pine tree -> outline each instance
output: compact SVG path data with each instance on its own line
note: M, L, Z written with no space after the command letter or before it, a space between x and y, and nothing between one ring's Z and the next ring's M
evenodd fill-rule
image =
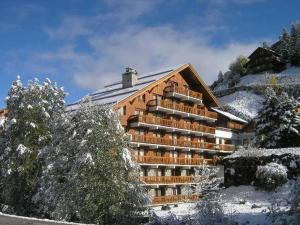
M79 110L74 113L69 114L62 122L58 123L57 131L54 137L53 145L48 148L44 149L43 155L47 160L41 182L41 188L35 198L36 202L40 205L40 210L47 216L53 219L79 222L103 224L137 224L137 218L142 210L142 207L145 201L144 193L139 184L137 179L137 175L127 152L127 139L123 129L119 123L118 115L109 108L105 106L98 106L86 101Z
M291 46L291 38L289 33L287 29L285 28L284 28L280 37L279 36L280 43L281 41L280 48L277 50L280 55L280 57L282 61L287 62L290 60L290 56L291 52L290 50Z
M10 89L7 99L8 116L3 138L5 140L4 149L1 153L0 162L2 174L1 180L3 183L1 192L4 203L14 208L17 214L22 215L33 215L36 207L32 201L32 197L37 190L38 184L38 179L40 175L43 161L39 157L39 151L50 143L54 132L51 128L53 119L57 116L64 113L64 100L65 94L63 90L48 80L42 85L36 80L28 82L28 86L24 87L18 77Z
M279 139L277 145L279 147L291 147L300 146L300 118L298 115L296 110L298 105L299 105L297 101L292 97L288 96L287 92L282 92L279 96L279 103L276 108L277 108L277 112L279 116L279 118L280 126L278 127Z
M275 92L272 88L268 88L265 93L264 98L264 100L262 104L263 105L262 109L258 112L258 117L256 120L256 132L255 134L256 144L260 146L260 147L264 147L268 148L277 146L276 145L276 134L274 137L274 130L279 126L278 121L279 123L279 116L277 112L276 111L276 106L279 102L278 98Z
M258 113L256 133L256 140L257 144L261 147L270 148L275 147L277 148L282 147L289 147L300 146L300 119L297 114L296 109L299 104L293 97L289 97L284 91L278 94L272 89L268 88L265 95L265 100L263 103L263 107Z
M291 64L294 65L300 65L300 22L295 22L297 23L292 24L291 32L291 36L290 55Z

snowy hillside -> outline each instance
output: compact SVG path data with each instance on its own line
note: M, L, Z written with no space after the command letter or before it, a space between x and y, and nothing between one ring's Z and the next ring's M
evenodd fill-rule
M247 116L247 117L254 118L257 114L258 111L261 107L262 101L262 97L258 95L251 92L243 91L238 91L223 97L220 97L219 100L222 106L226 105L230 106L234 108L239 112Z
M270 73L268 72L260 74L250 74L245 76L241 78L239 83L235 86L250 86L257 85L270 84L272 78L276 77L278 84L300 84L300 67L291 67L279 73Z
M256 117L258 111L261 107L262 102L263 98L259 92L254 90L261 86L260 91L261 93L264 89L264 85L269 85L275 82L280 85L291 88L296 85L300 85L300 67L288 67L288 68L279 73L274 73L268 72L257 74L249 74L240 78L239 82L234 86L228 89L228 81L225 80L214 87L214 92L219 98L221 106L228 106L233 108L239 113L241 113L247 117L252 118Z

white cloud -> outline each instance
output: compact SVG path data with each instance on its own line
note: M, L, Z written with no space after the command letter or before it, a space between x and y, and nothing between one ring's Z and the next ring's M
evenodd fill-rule
M171 27L163 26L164 27L140 28L130 28L121 32L114 33L107 37L93 37L90 41L96 53L92 55L84 55L76 53L73 50L60 52L56 55L64 59L73 60L75 64L81 65L75 73L74 78L77 85L83 88L97 89L112 81L120 79L123 69L127 66L133 66L141 73L152 71L161 68L186 63L192 63L207 83L211 83L215 80L219 70L226 70L230 62L237 56L241 54L248 54L257 46L257 42L249 43L230 43L222 47L214 47L210 45L208 40L204 37L191 32L181 32Z

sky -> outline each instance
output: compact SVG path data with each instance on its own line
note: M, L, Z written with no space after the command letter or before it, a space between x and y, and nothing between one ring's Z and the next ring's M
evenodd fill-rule
M125 68L129 66L134 68L141 74L184 63L190 63L195 67L206 83L211 84L216 78L220 70L225 72L232 61L239 55L247 55L263 42L271 43L277 40L284 27L290 28L291 23L299 20L300 1L296 0L153 0L50 0L0 0L0 108L5 107L5 98L12 82L19 74L24 84L29 80L38 78L42 83L47 77L56 82L68 92L67 103L71 103L113 81L119 80Z

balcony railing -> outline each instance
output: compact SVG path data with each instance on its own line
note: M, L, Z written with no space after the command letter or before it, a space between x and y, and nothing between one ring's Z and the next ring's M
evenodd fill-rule
M220 150L221 151L230 152L235 151L235 146L230 144L218 144L217 146L216 144L216 149Z
M148 105L150 110L154 109L151 107L155 107L155 111L160 109L156 107L161 107L161 111L167 111L165 112L181 115L184 117L191 117L196 119L200 119L213 120L213 121L217 120L217 113L199 109L184 105L172 102L173 101L167 100L161 100L156 99L148 101Z
M193 183L193 177L191 176L142 176L138 178L140 179L140 181L146 184L167 184L184 183Z
M202 150L205 149L211 150L215 150L215 144L213 143L203 142L191 141L172 139L164 137L159 137L144 135L132 135L131 138L131 142L141 143L150 144L162 145L168 147L168 146L171 147L177 148L175 147L184 148L190 148Z
M135 115L130 118L130 122L144 123L149 124L162 126L166 127L179 129L184 130L188 130L194 132L198 132L202 134L206 134L213 135L215 134L215 128L203 125L200 125L185 123L182 121L178 121L167 119L152 116L144 115Z
M167 97L173 96L183 100L187 100L198 103L202 103L202 93L196 92L191 90L187 88L183 88L174 86L170 86L166 87L164 91L165 91Z
M229 129L241 130L245 127L243 126L245 125L234 122L229 122L228 121L227 126Z
M199 199L199 196L197 195L172 195L168 196L158 196L153 198L152 203L153 204L162 204L178 202L183 201L195 201Z
M169 157L151 156L136 156L135 155L134 160L139 163L152 164L163 164L182 165L215 165L215 160L211 159L193 158L188 158L176 157L178 158L173 157Z

